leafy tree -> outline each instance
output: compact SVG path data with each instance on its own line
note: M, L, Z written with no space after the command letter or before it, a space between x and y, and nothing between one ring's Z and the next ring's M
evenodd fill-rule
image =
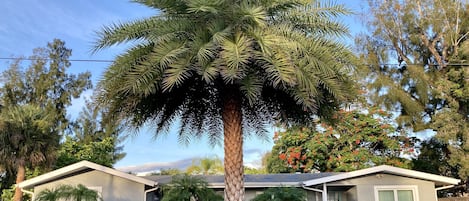
M49 112L55 126L53 131L63 133L68 126L68 120L66 117L66 107L71 105L72 98L79 98L83 91L91 88L90 73L68 74L66 71L71 65L68 59L71 55L72 50L65 47L65 42L55 38L54 41L47 44L47 48L38 48L33 51L34 55L30 56L31 61L28 68L23 70L22 64L20 60L12 64L8 70L4 71L1 77L2 85L0 88L1 99L0 104L4 108L12 106L28 104L36 104L42 109Z
M219 174L223 174L223 166L222 162L219 158L215 157L214 158L206 157L204 158L197 159L192 161L192 165L190 166L186 169L186 173L192 175L197 174L208 175Z
M400 157L401 153L413 154L414 150L414 139L396 134L394 128L390 123L390 115L380 110L370 109L367 114L355 110L349 111L340 111L333 116L336 122L332 124L319 122L320 126L308 127L288 127L285 131L276 133L274 137L275 143L269 163L274 163L268 166L270 172L305 172L318 171L322 172L333 171L349 171L366 168L375 165L388 164L403 167L409 167L410 163L404 159Z
M450 161L455 158L451 158L448 144L442 141L437 139L435 136L422 142L419 149L420 153L417 158L412 160L412 169L424 172L457 178L458 176L460 166L454 166L450 165ZM457 195L462 195L465 190L463 186L457 186L457 187L443 191L438 191L438 197L445 197Z
M47 189L42 191L38 193L36 198L35 201L56 201L60 200L83 201L98 201L102 200L100 197L99 193L93 190L89 189L83 185L80 184L76 186L66 185L61 185L54 189Z
M0 143L0 162L8 167L6 169L16 175L18 183L24 179L25 168L35 166L47 166L51 165L57 149L60 137L68 126L68 121L66 117L66 108L71 104L72 98L78 98L83 90L91 88L90 73L83 73L76 75L66 73L67 68L71 65L68 59L71 54L71 50L66 48L64 42L56 39L44 48L35 49L28 68L23 70L21 61L14 62L9 69L1 74L0 96L2 131ZM16 189L15 200L21 200L22 192Z
M302 201L306 200L306 192L303 190L298 188L292 187L279 187L275 188L270 188L266 190L261 194L257 195L252 201Z
M468 139L469 91L467 60L469 56L468 48L469 18L469 4L464 1L440 0L431 1L427 0L403 1L392 0L378 3L370 0L368 18L370 30L369 35L363 35L357 39L363 63L367 64L361 71L365 80L369 82L369 91L373 102L380 104L400 115L397 119L398 129L404 129L408 132L429 129L436 131L436 138L448 145L448 149L451 153L449 163L453 167L459 167L459 177L465 179L469 174L469 164L466 163L469 149Z
M175 200L182 201L219 201L224 199L221 195L217 194L211 189L208 188L208 183L200 177L196 176L186 175L176 175L172 177L172 181L167 185L163 189L163 196L162 201L171 201Z
M348 48L336 40L336 36L347 35L347 29L333 19L348 12L344 7L330 3L323 4L315 1L289 0L280 2L275 0L197 1L135 0L137 2L160 11L158 16L126 23L116 24L106 27L100 32L94 51L125 42L136 41L135 45L117 58L106 71L98 87L98 103L137 129L149 121L156 125L157 135L168 128L175 119L180 118L182 122L178 136L181 142L188 143L192 137L208 136L212 144L217 144L223 130L226 200L242 200L244 196L243 175L243 133L266 134L264 126L277 119L290 123L307 122L315 115L326 115L353 96L348 67L354 58Z
M82 160L86 160L106 166L111 167L119 160L123 158L126 154L122 152L123 147L119 146L118 145L122 137L120 135L122 130L119 125L114 122L101 119L103 113L95 112L99 110L92 107L92 105L87 102L86 106L80 114L76 121L73 123L71 135L66 137L58 152L58 157L54 168L59 168L78 162Z
M74 138L67 136L64 141L60 146L58 153L57 161L55 164L55 168L60 168L83 160L87 160L95 163L110 167L117 161L115 157L116 150L115 146L116 144L115 139L111 137L107 137L101 140L87 143L82 142Z

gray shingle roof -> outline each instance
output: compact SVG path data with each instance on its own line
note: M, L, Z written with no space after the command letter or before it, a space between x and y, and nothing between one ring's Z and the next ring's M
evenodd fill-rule
M252 175L245 175L245 187L266 187L281 186L286 184L293 185L301 185L302 182L314 179L316 179L333 175L342 174L340 173L308 173L304 174L274 174ZM224 182L224 175L208 175L206 176L201 176L212 186L218 186L222 187ZM171 176L165 175L153 175L151 176L144 176L143 178L155 181L162 185L167 184L171 182Z

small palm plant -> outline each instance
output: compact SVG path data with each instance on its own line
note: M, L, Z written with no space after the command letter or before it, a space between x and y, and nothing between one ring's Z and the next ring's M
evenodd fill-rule
M270 188L265 191L261 194L255 197L252 201L302 201L306 200L306 194L304 190L292 187L280 187L278 188Z
M62 185L54 189L47 189L39 193L36 198L35 201L55 201L59 200L74 201L102 201L102 200L98 192L95 191L87 188L86 186L80 184L76 186L66 185Z
M162 201L172 201L176 200L181 201L223 201L223 196L216 194L213 190L208 188L208 183L201 177L184 174L185 175L179 175L173 176L171 183L164 187L163 193L163 197Z

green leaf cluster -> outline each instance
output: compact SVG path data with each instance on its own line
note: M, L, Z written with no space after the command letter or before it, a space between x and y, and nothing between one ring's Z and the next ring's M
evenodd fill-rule
M274 138L274 146L268 164L268 170L275 173L282 172L310 172L318 171L322 172L339 171L351 171L383 164L409 168L410 162L405 159L400 158L401 154L414 154L414 147L415 139L398 135L391 123L390 115L383 111L371 108L366 114L355 110L351 111L340 111L333 116L334 123L318 122L318 126L306 127L296 126L285 128L285 131L277 132Z
M35 201L56 201L60 200L75 201L102 201L102 199L99 194L99 193L93 190L89 189L85 186L81 184L80 184L76 186L68 185L61 185L53 189L46 189L42 191L39 192L36 196Z

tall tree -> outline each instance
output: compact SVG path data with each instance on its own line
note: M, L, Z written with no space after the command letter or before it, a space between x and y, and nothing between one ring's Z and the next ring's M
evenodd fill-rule
M64 140L61 144L55 168L59 168L84 160L88 160L92 162L106 166L111 167L119 160L126 156L122 151L123 147L118 144L125 138L122 135L122 129L118 122L105 120L102 118L104 111L93 107L91 103L86 101L86 104L76 120L72 122L72 127L70 135L66 136Z
M401 158L401 154L414 154L414 143L415 139L396 133L390 121L390 114L380 110L370 108L367 114L355 110L349 111L340 111L333 116L335 120L334 124L322 123L318 126L308 127L300 127L296 126L287 128L285 131L277 132L273 139L275 143L268 163L268 171L273 173L286 172L305 172L318 171L322 172L339 171L351 171L366 168L372 166L385 164L403 167L409 167L411 161Z
M134 1L161 11L158 16L126 23L109 26L100 31L95 51L123 42L136 41L136 45L117 57L106 72L98 87L100 103L109 109L110 114L114 114L138 128L148 122L155 123L158 134L168 129L172 122L179 117L182 121L178 136L181 142L188 143L192 137L207 135L213 145L223 137L224 143L225 189L225 199L238 201L244 198L243 171L243 133L265 134L264 126L276 119L290 123L308 121L315 115L326 115L352 96L352 86L347 67L353 58L349 49L336 40L336 36L343 36L348 30L333 18L348 12L344 7L330 3L323 4L317 1L295 0L278 1L274 0L199 0L195 1L175 0L136 0Z
M361 36L358 40L364 64L362 71L365 75L365 80L369 82L369 87L372 99L376 103L381 104L399 115L398 119L399 129L404 129L408 131L421 131L425 129L430 129L436 132L436 137L448 145L451 157L450 164L454 167L461 166L459 176L464 179L469 175L469 165L464 162L468 159L469 143L467 142L469 131L469 82L469 72L466 67L469 54L467 50L469 30L469 4L465 1L455 0L418 0L414 1L406 0L402 1L394 0L379 2L370 0L369 4L372 17L368 17L370 30L370 34Z
M68 121L66 117L66 107L70 105L73 98L78 98L83 90L91 88L90 73L82 73L77 75L69 74L66 71L71 64L68 60L71 54L71 50L66 48L64 42L57 39L52 42L47 44L47 48L39 48L34 50L34 54L30 57L31 61L28 67L23 69L21 61L14 62L9 69L4 72L1 77L0 98L0 113L10 117L3 120L8 121L4 125L14 129L9 133L3 132L0 150L3 156L1 159L2 164L8 164L17 167L21 167L19 165L33 169L30 165L50 165L51 163L44 164L39 162L50 160L42 160L41 153L48 152L44 157L54 156L60 137L68 126ZM44 122L42 118L47 118L47 123L48 127L46 136L42 123L39 126L37 122ZM17 182L21 181L24 173L23 168L18 168ZM17 189L15 196L15 200L21 200L22 192ZM30 134L28 128L33 128L44 133ZM43 147L34 152L28 151L28 147L37 147ZM8 136L20 136L16 143ZM14 147L27 151L16 151L9 148ZM25 122L32 124L21 124L21 118L25 118ZM44 135L41 139L35 138L36 135ZM48 143L42 140L50 140ZM18 162L22 164L15 164Z

